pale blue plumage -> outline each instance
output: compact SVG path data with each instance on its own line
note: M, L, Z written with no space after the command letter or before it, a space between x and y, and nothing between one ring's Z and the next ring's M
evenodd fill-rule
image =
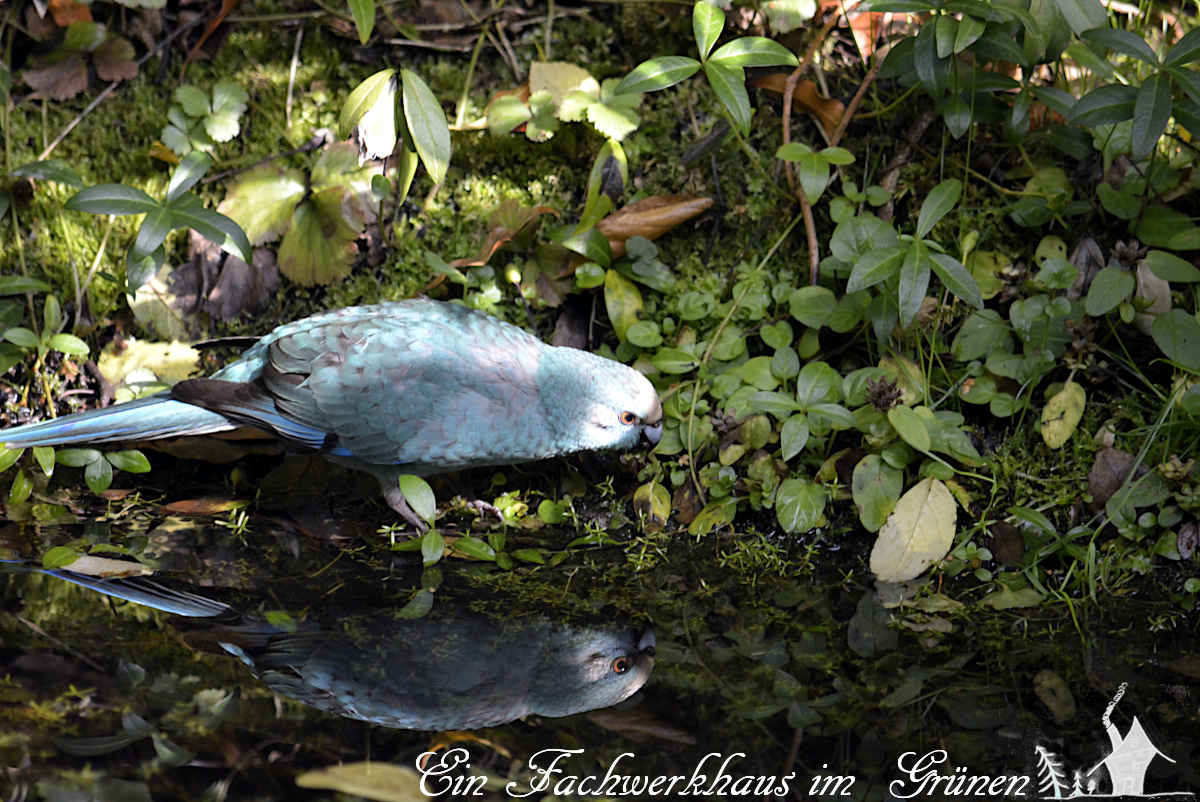
M181 382L168 393L123 405L11 429L0 434L7 447L139 440L217 432L246 425L269 431L285 440L321 451L328 459L377 475L392 506L407 513L394 481L400 473L430 474L475 466L517 463L587 450L634 447L643 435L656 442L662 412L654 388L640 373L624 365L580 350L548 346L523 330L482 313L454 304L419 299L337 310L280 326L211 378Z

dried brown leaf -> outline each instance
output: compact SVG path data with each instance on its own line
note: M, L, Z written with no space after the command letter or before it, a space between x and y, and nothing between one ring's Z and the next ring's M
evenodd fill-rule
M690 745L697 743L696 738L690 733L676 726L659 719L652 714L642 710L618 710L609 708L593 711L587 714L588 719L607 730L617 733L634 742L644 742L651 739L679 744Z
M134 60L135 53L132 45L125 37L113 36L101 44L93 53L93 60L99 77L103 80L113 82L131 79L137 76L137 66Z
M1097 452L1093 465L1089 472L1088 479L1089 492L1092 497L1092 505L1094 509L1101 509L1123 484L1135 461L1134 455L1110 447L1106 447Z
M485 265L498 250L528 230L540 220L541 216L548 214L558 217L558 212L549 206L524 207L516 199L506 199L499 204L492 213L489 220L489 230L477 256L457 259L449 263L455 267L471 267Z
M682 223L702 213L713 205L713 199L706 197L676 195L672 196L652 196L623 207L597 223L596 228L609 240L613 258L624 257L626 241L631 237L640 236L653 240Z
M60 27L64 28L75 22L93 22L89 7L75 0L49 0L48 8L55 23Z
M82 57L75 54L57 63L43 68L26 70L22 74L24 81L34 90L30 97L35 98L45 98L53 100L69 100L87 88L87 69Z
M797 83L793 96L793 110L808 113L816 117L827 132L832 132L838 125L844 113L845 107L841 101L822 97L816 84L811 81L804 80ZM786 92L787 73L771 73L755 77L750 81L750 85L782 96Z

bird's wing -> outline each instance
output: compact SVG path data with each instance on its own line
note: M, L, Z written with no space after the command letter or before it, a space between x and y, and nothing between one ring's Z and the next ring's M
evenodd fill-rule
M488 316L460 307L432 302L407 302L333 313L279 329L257 347L264 364L255 382L246 383L196 379L176 386L175 397L221 412L234 420L272 430L284 438L340 456L375 465L408 464L436 469L506 460L510 447L497 433L514 411L537 402L535 376L542 343L533 336Z

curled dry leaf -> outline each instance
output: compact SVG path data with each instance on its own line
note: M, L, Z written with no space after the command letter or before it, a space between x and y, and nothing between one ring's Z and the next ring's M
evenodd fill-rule
M1125 481L1135 461L1135 457L1131 454L1107 446L1097 453L1088 476L1088 486L1093 509L1103 508L1106 503L1117 491Z
M817 118L826 132L832 132L840 122L846 108L841 101L822 97L815 83L807 80L802 80L797 83L793 96L793 110L806 112ZM776 73L753 77L749 83L753 86L781 96L785 93L788 73Z
M494 209L489 219L487 235L477 256L453 260L450 264L455 267L472 267L485 265L498 250L534 226L542 216L548 214L558 216L557 211L547 206L524 207L517 200L509 198L503 201Z
M623 207L599 222L595 226L609 241L614 260L626 254L626 240L638 236L653 240L682 223L709 209L713 204L712 197L678 196L652 196Z

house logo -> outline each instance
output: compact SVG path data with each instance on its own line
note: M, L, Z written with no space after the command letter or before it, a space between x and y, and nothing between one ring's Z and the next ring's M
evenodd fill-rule
M1038 793L1042 799L1073 799L1079 797L1161 799L1195 802L1194 793L1183 791L1144 793L1146 772L1157 757L1174 764L1173 759L1160 751L1150 739L1136 716L1123 736L1111 719L1112 712L1127 690L1127 683L1122 683L1100 720L1111 744L1110 753L1086 770L1076 769L1069 779L1061 758L1041 745L1035 747L1038 770Z

